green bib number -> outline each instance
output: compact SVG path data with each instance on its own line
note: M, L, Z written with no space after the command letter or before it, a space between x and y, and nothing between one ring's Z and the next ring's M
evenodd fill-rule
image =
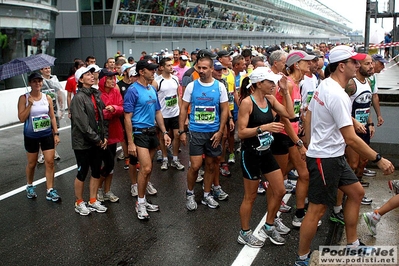
M173 107L177 105L177 97L175 94L174 96L166 97L165 98L165 105L168 109L169 108Z
M51 125L50 118L48 115L44 115L42 116L38 116L32 117L32 119L33 131L36 132L42 131L50 128Z
M216 116L215 107L213 106L207 107L199 106L195 108L195 114L194 118L196 123L208 123L206 124L214 123Z

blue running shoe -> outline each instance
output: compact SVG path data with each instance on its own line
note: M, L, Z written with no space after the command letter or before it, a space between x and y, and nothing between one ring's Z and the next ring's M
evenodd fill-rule
M53 189L51 189L50 192L49 191L46 195L46 199L50 201L56 202L56 201L60 200L60 196L58 194L57 190Z
M35 191L36 186L35 186L30 185L26 187L27 197L28 199L32 199L37 197L37 195Z

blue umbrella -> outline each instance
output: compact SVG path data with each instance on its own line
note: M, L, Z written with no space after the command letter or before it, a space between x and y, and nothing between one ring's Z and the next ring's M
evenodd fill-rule
M11 61L0 66L0 80L2 80L15 76L27 73L46 67L53 66L56 58L45 54L38 54L32 56L21 58L16 58Z

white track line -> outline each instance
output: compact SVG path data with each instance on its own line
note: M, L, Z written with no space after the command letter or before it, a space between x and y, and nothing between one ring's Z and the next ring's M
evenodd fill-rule
M242 249L233 263L232 266L250 266L253 262L257 255L261 249L262 248L252 248L246 245L242 248ZM258 232L265 223L267 213L266 213L256 228L253 232L253 235L259 238L259 236ZM292 194L286 194L283 198L283 202L287 203ZM279 217L280 213L280 212L276 213Z
M19 123L21 124L17 124L2 128L0 128L0 131L3 131L14 128L21 126L25 125L23 124L25 123ZM59 128L60 131L67 129L69 129L71 126L70 125L65 127Z

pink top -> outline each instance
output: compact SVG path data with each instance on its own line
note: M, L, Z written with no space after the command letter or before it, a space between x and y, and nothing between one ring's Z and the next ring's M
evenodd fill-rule
M298 85L294 82L292 78L288 76L287 79L293 84L294 84L292 91L290 95L292 100L292 103L294 107L294 112L296 117L299 119L301 103L301 98L300 89ZM296 134L298 134L299 126L299 121L295 122L291 122L291 124ZM276 98L282 105L283 103L283 97L280 93L276 93ZM285 130L280 133L282 133L287 135L286 131Z

